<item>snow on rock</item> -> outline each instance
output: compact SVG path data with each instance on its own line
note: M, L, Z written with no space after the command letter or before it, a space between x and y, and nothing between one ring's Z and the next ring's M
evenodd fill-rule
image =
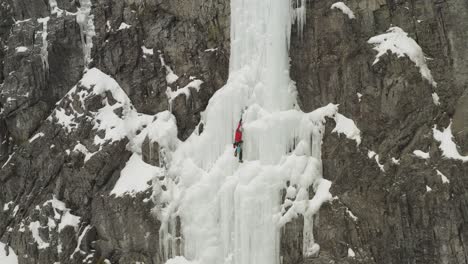
M346 208L346 212L353 220L354 221L356 222L358 219L358 217L353 214L351 210L348 209L350 208Z
M392 163L396 165L399 165L400 164L400 160L395 158L396 157L392 157Z
M167 260L165 264L199 264L199 262L195 261L188 261L185 257L181 256L177 256L177 257L172 258L168 260Z
M94 96L100 96L103 98L102 103L102 107L95 112L88 111L86 119L94 123L94 130L106 132L102 138L97 135L94 140L94 144L98 146L106 143L120 140L126 137L130 139L129 147L133 147L134 140L138 131L149 124L154 120L154 116L146 115L137 113L127 96L114 79L95 68L86 71L80 82L64 97L48 119L50 121L55 122L60 125L68 132L75 130L78 125L78 120L83 117L84 113L76 111L70 104L77 97L81 103L81 108L86 109L85 101ZM112 105L107 97L108 92L115 101ZM59 106L64 104L68 105L67 111ZM117 114L120 110L121 114ZM85 151L85 155L89 154Z
M401 28L397 27L392 27L387 30L387 32L369 39L367 43L374 45L374 48L378 53L374 62L375 65L379 61L381 56L385 55L388 50L400 57L406 56L418 67L423 78L425 78L434 88L437 84L434 80L430 71L427 65L426 59L423 52L421 48L415 40L410 37L408 37L408 33L404 32Z
M442 181L444 184L449 183L450 183L449 179L441 172L438 170L435 171L438 173L436 174L440 176Z
M8 159L5 161L1 167L1 169L5 168L10 162L13 157L15 153L14 151L13 153L9 155Z
M157 142L160 146L172 151L176 149L180 141L177 137L177 129L176 120L174 116L168 111L164 111L156 115L156 120L151 123L140 135L147 135L151 142Z
M437 93L433 92L435 93L432 93L432 97L434 105L438 106L439 104L440 106L440 99Z
M355 124L353 120L346 117L340 114L336 114L335 118L336 126L333 130L332 132L335 132L339 134L345 134L348 139L351 139L356 141L357 145L360 145L361 141L360 131Z
M44 249L49 247L50 245L50 243L44 241L41 237L39 231L40 227L41 229L42 227L39 221L34 221L29 224L29 229L31 232L34 240L37 244L38 245L38 249Z
M80 247L84 238L88 232L91 228L90 224L89 226L88 224L81 233L79 237L78 238L77 245L73 253L72 253L70 258L73 259L75 254L77 253L81 253L83 254L87 253L83 251L80 249ZM83 261L84 263L86 262L84 261Z
M39 138L44 136L44 133L40 132L34 135L34 136L29 139L29 143L33 142L34 141Z
M337 9L342 11L343 13L349 17L349 19L355 19L355 16L353 12L345 3L341 2L337 2L331 5L331 9Z
M430 154L428 152L424 152L420 150L415 150L413 153L413 154L422 159L428 159L430 158Z
M145 46L141 46L142 51L143 53L143 57L147 58L145 57L148 55L154 55L154 53L153 49L148 48Z
M169 66L167 65L166 64L162 54L160 54L160 61L162 66L165 67L165 68L167 72L166 78L166 82L169 84L171 84L177 81L179 78Z
M357 93L358 101L361 102L362 100L362 96L364 96L360 93Z
M84 162L86 163L92 156L96 154L96 152L92 153L82 144L78 142L76 146L74 147L73 151L78 152L79 152L85 155L85 157Z
M129 25L124 22L122 22L119 27L118 30L118 31L121 30L127 29L131 27L131 25Z
M110 193L117 196L130 195L134 195L139 192L142 192L149 189L151 186L147 184L155 177L164 175L162 169L148 164L143 161L140 155L134 153L130 158L121 172L120 177L114 187Z
M433 131L433 135L435 140L441 143L439 147L442 152L442 155L446 158L452 159L459 160L466 162L468 161L468 156L462 156L459 152L456 144L453 140L453 136L451 128L451 122L448 127L440 131L434 125Z
M369 159L373 159L375 160L377 165L383 173L384 171L385 173L384 165L380 163L380 159L378 154L374 151L370 150L368 152L368 157Z
M18 46L20 47L16 47L15 50L16 53L23 53L27 51L28 49L27 47L23 46Z
M178 96L181 94L185 94L187 99L190 97L191 93L190 88L194 89L198 92L201 88L201 86L203 83L203 81L196 79L195 79L185 86L185 87L177 89L176 91L172 91L171 88L168 87L166 93L169 100L171 102Z
M11 208L9 207L15 203L12 201L9 202L4 204L3 209L3 211L7 211Z
M0 242L0 263L3 264L18 264L18 258L13 249L4 244L5 243Z
M46 201L43 205L44 206L50 204L54 210L55 216L54 218L59 221L58 230L58 232L61 232L66 226L70 226L74 227L75 231L77 230L79 225L80 221L81 218L72 214L70 209L66 207L65 203L59 200L54 196L51 200Z

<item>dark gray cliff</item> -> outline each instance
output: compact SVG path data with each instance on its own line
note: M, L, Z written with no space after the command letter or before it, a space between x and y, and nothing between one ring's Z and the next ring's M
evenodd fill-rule
M285 227L281 244L283 264L319 263L468 263L468 166L461 161L444 158L433 135L433 126L441 130L450 124L461 154L468 155L467 121L468 83L468 3L464 0L433 1L427 0L351 0L345 2L357 16L351 20L340 11L329 9L334 0L309 0L307 7L307 22L302 36L293 31L291 50L291 78L296 81L301 109L307 113L330 102L340 104L340 112L354 120L361 131L362 141L360 145L331 133L333 120L329 120L322 150L324 177L332 181L333 202L324 206L315 220L314 237L321 246L319 255L307 260L302 257L302 219L297 219ZM106 145L88 160L85 154L74 150L78 142L91 152L98 151L92 139L103 135L91 125L92 112L102 107L103 100L115 101L110 95L90 97L82 106L76 95L61 100L81 78L85 67L82 32L74 14L80 7L80 1L57 0L58 8L70 12L61 16L52 11L47 1L17 0L0 0L0 177L0 241L10 245L18 255L21 264L80 263L103 263L105 258L114 263L129 264L137 261L158 264L162 261L159 249L159 224L152 212L154 205L149 191L133 196L108 196L131 153L126 149L127 139ZM90 63L114 78L125 91L139 112L152 114L171 109L177 119L179 139L185 140L197 126L209 99L227 80L229 59L229 1L190 0L122 1L92 0L95 32ZM366 40L385 31L393 25L402 28L420 45L428 58L428 66L438 84L435 88L422 78L418 68L407 58L389 53L373 66L376 53ZM79 125L71 134L52 121L54 109L79 112ZM187 98L183 94L168 102L167 87L174 90L190 83L192 77L203 80L203 89ZM143 157L148 163L159 164L159 155L150 141L143 144ZM36 19L49 16L47 40L48 65L44 65L42 54L44 24ZM69 213L81 217L79 226L60 229L60 221ZM50 245L43 249L27 226L38 225L39 238ZM48 202L53 196L67 205L67 210L57 210ZM413 154L414 149L430 153L430 159L422 159ZM174 82L167 82L168 68L180 77ZM378 167L375 156L368 158L369 151L375 151L383 168ZM433 103L432 93L440 95L440 106ZM438 171L449 179L450 183L443 183ZM349 248L355 252L355 257L348 257ZM131 27L119 30L123 22ZM18 52L16 47L26 47L25 51ZM38 133L44 136L29 140Z
M355 143L327 132L322 147L324 177L333 182L331 193L338 198L323 208L315 223L314 235L322 250L317 259L307 260L306 263L468 263L467 203L468 165L460 161L444 158L433 135L434 125L440 131L452 122L452 131L460 147L459 152L466 155L468 64L468 3L464 1L398 1L371 0L367 1L345 1L354 12L356 19L350 19L340 11L330 8L334 1L311 1L307 8L307 22L302 39L294 38L291 49L292 79L296 81L302 110L309 111L331 102L339 104L341 113L355 121L362 134L362 142L357 148ZM400 58L389 52L373 65L376 53L367 42L369 38L383 33L394 25L400 27L421 46L438 87L433 87L421 75L418 68L406 57ZM430 153L430 159L422 159L413 154L416 149ZM369 150L377 153L384 172L380 169L375 160L368 157ZM431 95L434 91L440 98L440 105L434 105ZM292 254L291 262L300 261L300 251ZM449 179L451 183L443 183L437 169ZM356 258L348 258L349 247L355 252ZM294 233L285 240L294 241L298 235ZM354 221L348 211L358 218ZM400 160L397 165L392 159Z

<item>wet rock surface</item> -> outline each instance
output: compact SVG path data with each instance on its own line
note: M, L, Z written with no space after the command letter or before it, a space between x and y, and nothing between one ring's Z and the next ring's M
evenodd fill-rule
M351 19L339 10L329 8L335 2L312 0L307 5L307 23L301 36L294 26L291 47L291 78L296 82L300 107L305 113L330 103L340 104L340 113L354 120L361 132L362 141L360 145L332 132L333 120L328 120L322 151L324 177L333 182L331 191L336 199L324 206L314 220L314 238L321 248L317 255L305 258L302 253L302 219L296 219L282 229L281 252L284 264L311 263L468 263L468 209L468 168L465 162L444 157L438 141L434 139L434 127L441 131L450 125L461 155L468 155L467 123L468 49L468 8L464 0L438 1L351 0L346 2L357 18ZM80 263L103 263L105 259L115 263L162 263L158 232L160 225L152 210L155 206L150 191L118 197L110 193L131 155L126 138L98 146L94 141L104 133L95 129L93 113L102 108L104 100L112 104L116 99L109 95L89 97L85 103L76 95L62 99L81 78L85 67L82 31L75 14L81 6L79 1L57 0L57 7L70 13L54 14L48 1L4 0L0 6L0 240L10 245L18 255L21 264ZM139 113L154 114L170 109L177 119L178 137L184 140L195 130L209 99L227 81L229 64L229 2L220 0L124 1L92 0L95 30L90 67L96 67L116 79ZM376 52L367 41L372 37L383 33L392 26L400 27L421 46L437 86L432 86L409 58L387 53L374 65ZM162 163L160 146L146 138L142 143L142 159L153 166ZM69 130L58 124L56 110L76 114L76 126ZM194 80L202 81L200 89L190 88L190 96L182 93L173 98L167 95L190 84ZM47 64L44 63L43 22L37 20L47 16ZM59 226L71 216L80 217L77 225ZM415 149L430 155L426 160L414 154ZM56 209L50 201L55 199L67 207ZM433 93L438 94L440 105L434 104Z

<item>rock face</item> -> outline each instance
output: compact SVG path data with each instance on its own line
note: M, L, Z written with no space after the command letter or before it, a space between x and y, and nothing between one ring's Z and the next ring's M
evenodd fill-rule
M281 251L284 264L311 263L447 263L468 264L468 181L467 166L460 157L468 154L467 121L468 105L468 7L465 0L436 1L350 0L344 3L354 12L355 19L330 6L335 2L328 0L307 0L307 22L302 33L294 26L290 50L292 79L296 82L300 107L305 113L330 103L339 104L341 113L354 120L361 132L361 145L326 130L322 148L324 178L332 181L333 201L323 207L314 220L314 236L321 249L318 255L306 260L302 254L302 218L288 223L282 232ZM56 1L4 0L0 3L0 166L0 240L14 249L21 264L80 263L122 263L163 263L159 237L159 223L153 209L158 207L149 190L133 195L109 195L131 155L128 137L96 145L96 139L106 138L94 114L109 105L113 106L120 101L110 93L89 94L83 84L78 83L85 68L86 37L78 18L87 1ZM139 113L153 115L170 109L177 119L178 137L184 141L198 126L201 113L216 90L222 87L228 78L229 58L229 1L179 0L132 1L91 0L94 31L89 67L96 67L116 80ZM423 49L427 64L437 85L432 85L409 57L386 53L374 64L376 52L367 40L396 26L405 31ZM147 137L141 139L142 159L149 164L158 165L165 162L160 145ZM460 155L447 157L436 136L450 127ZM59 121L72 116L68 129ZM120 118L125 112L117 108L113 113ZM328 120L327 129L332 130L334 120ZM189 93L175 93L180 88L188 89ZM417 150L427 153L429 157L421 156ZM76 85L76 91L68 93Z
M291 49L292 78L296 81L302 110L309 111L331 102L340 104L340 112L355 121L363 136L363 142L358 146L332 134L327 134L322 147L324 177L333 181L331 193L338 198L323 209L315 222L314 236L321 247L320 256L309 263L467 263L466 203L467 165L461 161L444 158L434 137L433 126L442 131L452 121L452 132L461 147L460 154L466 153L466 97L468 53L465 43L468 38L467 7L463 1L370 1L347 1L346 5L354 11L355 19L351 19L339 10L329 8L335 1L312 1L307 7L307 23L302 38L294 38ZM420 45L426 56L428 65L437 84L435 88L422 77L417 67L406 57L400 58L389 52L373 65L376 53L367 41L372 37L383 33L393 26L399 26ZM430 158L422 159L413 153L416 149L429 153ZM440 98L440 106L433 103L432 93L437 93ZM348 258L348 248L355 252L355 258ZM449 179L451 183L444 183L441 173ZM292 234L288 239L294 242L298 234ZM376 152L375 156L368 158L369 151Z

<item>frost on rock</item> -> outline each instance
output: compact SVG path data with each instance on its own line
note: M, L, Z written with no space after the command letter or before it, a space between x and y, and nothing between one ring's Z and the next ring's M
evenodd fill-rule
M434 125L433 131L433 135L435 140L441 143L439 147L442 152L443 157L451 159L460 160L464 162L468 162L468 156L462 156L459 152L456 144L453 140L453 136L451 128L451 122L448 127L440 131Z
M349 17L349 19L355 19L355 16L353 12L345 3L341 2L337 2L331 5L331 9L337 9L342 11L343 13Z
M3 264L18 264L18 258L13 249L10 247L1 242L0 243L0 263Z
M369 39L367 43L374 45L374 48L378 53L374 62L375 65L379 61L381 56L385 55L388 50L400 57L406 56L418 67L421 74L423 78L427 80L432 86L436 87L437 83L435 82L429 69L422 49L415 40L410 37L408 37L408 33L404 32L401 28L397 27L392 27L387 30L387 32Z

